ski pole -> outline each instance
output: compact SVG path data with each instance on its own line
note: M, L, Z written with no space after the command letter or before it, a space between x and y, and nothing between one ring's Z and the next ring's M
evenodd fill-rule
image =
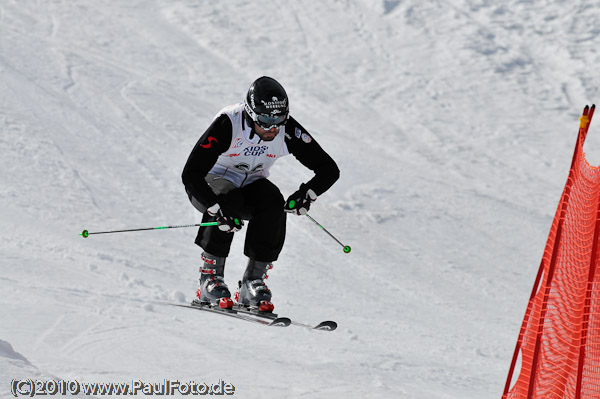
M332 238L339 244L343 247L344 254L345 253L350 253L351 251L351 247L347 245L345 245L341 242L333 235L319 223L307 213L306 216Z
M88 230L84 230L80 235L86 238L90 235L95 234L101 234L116 233L137 231L152 230L156 230L176 228L192 227L213 226L218 225L218 222L208 222L206 223L197 224L179 225L167 226L132 229L122 230L107 231L97 232L88 232Z

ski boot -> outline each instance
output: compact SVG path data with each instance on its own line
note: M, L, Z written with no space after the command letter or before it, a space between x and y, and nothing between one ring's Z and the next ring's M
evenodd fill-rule
M199 270L201 274L196 295L197 299L194 299L193 304L215 306L224 309L230 309L234 306L231 298L231 294L223 279L225 263L225 257L218 257L203 251L202 258L204 263Z
M274 267L270 262L261 262L250 259L243 277L243 280L238 282L239 288L235 295L235 299L239 306L247 308L251 310L263 312L273 312L274 306L271 301L271 292L263 280L268 279L267 272Z

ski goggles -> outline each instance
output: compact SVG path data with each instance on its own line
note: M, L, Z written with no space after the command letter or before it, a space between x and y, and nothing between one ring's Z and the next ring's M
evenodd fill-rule
M288 116L288 112L283 114L276 115L264 114L255 114L253 119L262 129L269 130L274 128L279 127L287 122Z

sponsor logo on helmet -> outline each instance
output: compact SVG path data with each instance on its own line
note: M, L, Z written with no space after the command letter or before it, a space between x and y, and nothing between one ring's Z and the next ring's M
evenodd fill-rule
M273 96L271 101L267 101L261 100L261 101L265 108L270 109L274 109L285 108L287 103L287 99L279 100L277 97ZM278 110L277 110L277 112L282 112ZM253 101L252 97L251 100Z

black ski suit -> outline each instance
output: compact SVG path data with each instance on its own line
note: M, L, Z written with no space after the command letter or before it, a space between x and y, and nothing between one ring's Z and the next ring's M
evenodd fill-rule
M286 124L281 127L278 137L272 142L262 141L247 124L243 108L239 103L223 109L199 140L192 151L183 170L182 180L189 198L193 205L203 213L203 222L214 221L206 210L217 202L227 216L239 216L248 221L244 251L245 255L257 261L269 262L276 261L285 241L286 225L285 201L277 186L267 179L269 168L278 157L292 153L301 164L315 172L314 177L307 182L305 187L320 195L330 188L339 177L339 170L335 162L297 121L290 116ZM228 256L234 234L221 231L216 226L200 227L195 242L207 252L220 257Z

